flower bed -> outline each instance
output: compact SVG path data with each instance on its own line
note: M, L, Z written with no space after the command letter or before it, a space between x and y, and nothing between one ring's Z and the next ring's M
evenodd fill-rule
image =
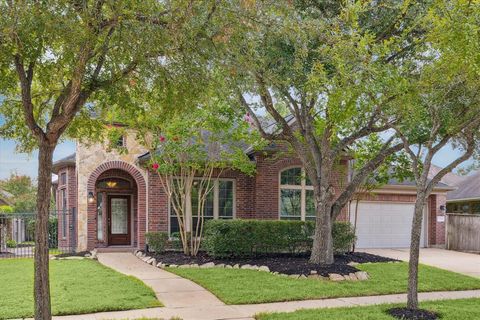
M205 253L201 252L195 257L184 255L183 253L170 251L154 255L147 255L141 251L137 251L135 255L147 263L162 268L168 267L189 268L230 268L249 269L263 271L298 278L313 278L326 279L335 281L350 280L364 280L368 279L368 274L354 267L359 263L380 262L395 262L396 260L379 256L363 253L351 253L335 256L335 263L330 265L321 265L309 263L307 255L277 254L266 255L253 258L242 258L216 259L209 256Z

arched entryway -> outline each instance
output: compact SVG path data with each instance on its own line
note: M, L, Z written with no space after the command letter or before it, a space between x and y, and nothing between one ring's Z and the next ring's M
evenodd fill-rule
M146 186L144 178L137 168L127 163L119 161L112 161L100 165L91 175L88 182L88 192L89 196L88 207L88 249L99 247L122 246L126 247L143 248L145 244L146 210Z

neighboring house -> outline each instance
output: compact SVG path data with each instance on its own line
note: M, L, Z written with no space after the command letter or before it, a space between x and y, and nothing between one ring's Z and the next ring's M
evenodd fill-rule
M480 171L478 171L464 177L457 176L459 180L451 184L457 188L447 194L447 213L457 213L480 214Z
M70 241L74 241L78 250L109 247L145 248L145 232L160 231L172 233L178 230L177 220L169 209L169 200L162 188L159 177L146 166L150 155L135 140L135 134L127 130L127 134L121 140L121 144L130 151L126 154L108 150L105 144L99 143L91 145L77 143L75 154L54 163L54 173L58 175L56 201L59 212L59 237L64 246ZM303 170L300 159L285 154L279 145L272 144L262 152L245 151L256 165L256 174L251 177L234 170L224 171L219 179L215 181L213 193L207 202L205 216L209 219L265 219L308 220L314 218L313 189L306 180L301 178ZM387 185L359 197L357 224L357 248L392 247L408 247L416 192L413 184L408 182L400 183L392 181ZM439 184L429 198L426 208L422 237L422 246L443 246L445 241L445 226L443 220L436 217L443 217L447 192L453 189L444 184ZM62 209L75 210L76 216L73 238L69 229L62 225ZM336 178L338 191L348 176L348 160L343 160L340 164L345 170L339 169ZM347 207L338 219L355 221L354 210Z

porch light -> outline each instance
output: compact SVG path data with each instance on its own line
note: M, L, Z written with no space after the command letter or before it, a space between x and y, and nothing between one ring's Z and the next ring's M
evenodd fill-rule
M94 203L95 199L93 192L89 192L88 195L87 200L88 198L88 203Z

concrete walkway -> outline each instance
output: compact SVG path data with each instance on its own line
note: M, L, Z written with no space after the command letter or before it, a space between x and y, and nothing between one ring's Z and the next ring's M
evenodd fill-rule
M131 253L98 253L98 258L99 262L109 267L122 273L136 277L152 288L158 298L165 306L170 308L189 307L201 307L224 306L226 305L207 290L193 282L161 269L145 263L136 257Z
M185 320L252 320L255 314L263 312L290 312L307 308L318 308L349 307L389 303L397 303L406 302L406 294L326 299L269 303L246 305L226 305L205 289L188 280L179 277L164 270L148 265L130 253L102 253L98 255L100 262L120 272L137 277L153 288L160 301L165 305L165 307L147 309L99 313L93 314L65 316L54 317L54 319L65 320L131 319L135 319L143 317L168 320L173 317L178 317ZM471 298L480 298L480 290L472 290L468 291L419 293L420 301Z
M465 253L456 251L434 248L422 248L420 251L420 262L424 264L471 276L480 278L480 254ZM409 261L409 248L405 249L372 249L358 250L370 253L405 261Z
M184 320L253 320L254 315L263 312L291 312L302 309L321 308L348 307L363 306L388 303L406 303L406 294L396 294L392 295L342 298L298 301L283 302L247 305L236 305L212 306L194 307L196 306L174 308L170 307L100 313L83 315L61 316L53 317L57 320L76 320L135 319L144 317L158 319L163 319L167 320L173 317L178 317ZM469 291L439 292L419 293L419 301L425 301L455 299L474 298L480 298L480 290L473 290ZM191 305L195 305L194 300Z

